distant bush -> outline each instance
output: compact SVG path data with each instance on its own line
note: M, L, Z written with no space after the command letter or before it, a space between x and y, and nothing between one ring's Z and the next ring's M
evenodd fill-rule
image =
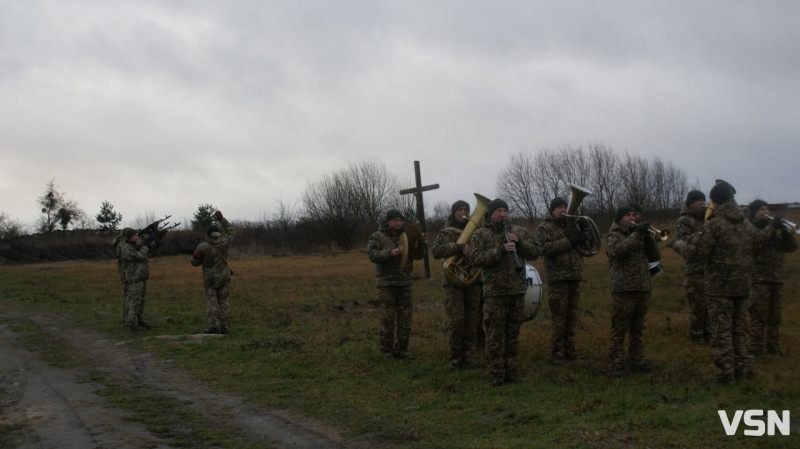
M279 256L302 255L337 251L342 250L327 234L322 223L305 219L294 222L266 221L259 222L237 221L233 223L237 234L231 249L232 255L245 257L265 255ZM117 234L109 235L99 230L68 230L42 234L17 236L0 240L0 263L25 263L81 259L92 260L115 258L113 244ZM190 255L199 243L205 240L205 235L202 231L190 230L170 230L164 238L153 256ZM644 214L646 220L663 229L670 229L678 216L677 211ZM353 241L358 242L353 250L364 250L370 234L376 230L364 225L354 236ZM434 218L427 221L428 246L432 245L437 233L445 224L442 218ZM605 235L613 218L605 214L593 217L601 233ZM518 217L515 222L527 228L531 234L535 233L538 221L530 222Z

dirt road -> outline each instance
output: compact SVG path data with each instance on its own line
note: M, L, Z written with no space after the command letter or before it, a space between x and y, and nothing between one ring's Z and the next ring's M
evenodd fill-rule
M177 400L185 407L234 433L243 440L267 448L295 448L336 449L344 447L335 431L311 420L295 416L286 411L252 407L231 396L217 392L201 384L166 361L157 359L153 355L136 353L123 344L105 339L96 333L83 330L68 330L59 325L57 317L22 317L0 313L0 433L4 434L0 441L17 448L115 448L169 448L178 441L185 445L187 441L194 447L217 447L202 438L196 429L179 427L152 431L144 424L137 421L134 413L116 407L98 392L108 387L109 381L124 383L129 388L141 388L153 394ZM68 347L80 352L82 362L78 367L68 363L47 363L41 354L25 349L24 335L15 324L26 320L56 336Z

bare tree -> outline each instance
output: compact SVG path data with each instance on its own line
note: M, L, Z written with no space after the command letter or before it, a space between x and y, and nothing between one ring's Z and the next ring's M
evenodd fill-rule
M620 166L619 175L622 182L622 196L620 200L628 202L636 202L644 209L654 209L653 204L654 188L652 184L652 175L651 164L644 158L626 153Z
M672 163L657 158L652 161L652 188L654 193L653 200L653 209L663 211L678 208L682 202L686 193L689 189L686 173Z
M374 160L370 160L351 164L345 171L346 175L354 184L356 191L360 196L366 222L376 226L381 220L381 215L390 203L403 203L399 196L399 185L395 176L389 174L384 165Z
M565 197L568 190L567 168L566 167L567 161L565 153L550 149L544 149L536 154L534 161L534 174L535 178L534 183L537 189L540 204L546 209L552 199L559 196Z
M301 200L305 208L305 213L311 220L324 224L324 229L335 242L344 249L352 249L357 232L367 226L376 226L381 220L381 216L389 206L403 208L404 199L400 198L397 179L388 173L383 165L373 160L350 165L346 168L324 176L321 180L314 182L309 181L301 194Z
M587 201L591 208L596 213L610 213L614 211L616 201L621 185L619 181L618 172L619 161L612 149L602 144L591 144L588 151L589 155L590 163L589 169L590 173L588 187L593 191L593 195L587 197Z
M0 240L9 239L17 237L23 234L23 229L20 223L16 221L11 219L4 211L0 215Z
M496 188L499 196L506 200L516 215L520 215L530 222L534 221L538 216L537 199L536 172L534 158L531 153L519 152L511 155L511 159L503 172L498 175L496 183ZM449 206L446 212L449 216Z

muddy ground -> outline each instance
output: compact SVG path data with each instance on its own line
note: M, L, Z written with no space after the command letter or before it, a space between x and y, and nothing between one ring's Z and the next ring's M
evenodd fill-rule
M192 428L160 428L154 433L146 425L137 421L134 413L116 407L97 392L108 387L108 379L124 383L128 388L142 387L151 393L179 400L181 404L225 427L257 447L335 449L346 447L335 430L285 410L274 410L252 406L198 382L166 360L160 360L152 354L135 352L123 342L111 341L96 333L85 330L71 330L59 324L58 317L41 316L22 317L7 313L0 315L0 433L0 446L24 448L107 448L111 449L140 448L166 448L189 444L193 447L220 447L206 441ZM25 349L24 332L17 331L15 324L21 320L29 320L58 338L69 348L80 354L81 366L46 362L46 355ZM362 448L371 446L364 443L348 446ZM188 336L185 338L208 338L201 336Z

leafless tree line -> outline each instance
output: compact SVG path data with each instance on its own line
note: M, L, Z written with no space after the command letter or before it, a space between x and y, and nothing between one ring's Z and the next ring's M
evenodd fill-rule
M568 146L557 149L545 149L534 152L521 152L513 154L504 171L498 175L496 185L498 195L506 200L517 215L533 223L545 213L551 200L559 196L569 201L571 183L585 188L593 193L581 202L581 214L612 214L616 207L633 201L638 203L647 211L666 211L678 208L690 189L686 172L668 161L656 158L650 160L628 153L620 156L613 149L602 144L591 144L585 147L574 147Z
M316 222L325 223L324 230L342 249L353 249L356 236L369 229L376 229L387 209L392 208L399 209L407 218L414 217L415 205L413 197L399 195L401 186L397 178L386 170L383 164L373 160L350 163L346 168L325 175L319 181L308 181L300 197L304 207L304 218Z
M541 217L554 196L569 197L568 183L580 185L593 192L583 200L580 212L587 215L603 214L611 215L617 206L634 200L650 211L665 211L678 208L689 188L686 173L670 162L657 158L650 160L627 153L621 156L605 145L594 144L586 147L568 147L513 154L503 172L498 175L496 195L505 199L515 215L534 223ZM325 175L320 179L308 181L300 196L299 206L279 201L279 212L256 222L239 223L255 240L246 251L258 252L291 253L286 241L299 241L303 252L334 243L345 251L363 245L368 235L378 228L388 208L398 208L410 222L416 221L416 206L414 195L400 195L399 190L412 186L411 182L402 183L380 161L368 160L354 163ZM39 230L51 234L58 225L64 230L85 220L86 214L54 187L52 180L39 201L42 213ZM434 231L443 224L450 211L450 203L441 201L427 206L426 214L429 230ZM0 237L11 237L20 233L19 226L3 215L0 219ZM96 219L117 225L122 216L105 203ZM91 224L83 224L75 229L94 229Z

